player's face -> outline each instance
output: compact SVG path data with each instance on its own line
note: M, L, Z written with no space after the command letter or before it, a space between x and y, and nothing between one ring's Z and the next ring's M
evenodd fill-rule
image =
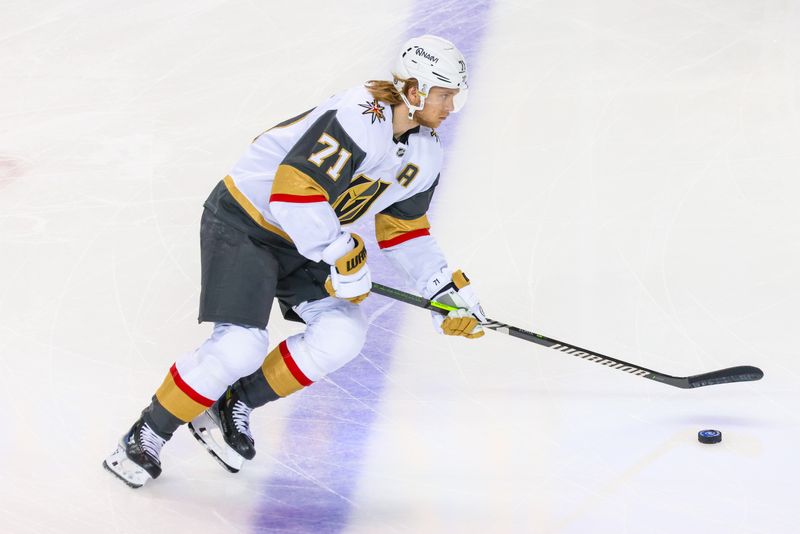
M415 118L418 123L431 128L438 128L454 109L454 104L453 99L458 93L460 89L451 89L439 87L432 87L426 99L423 110L416 112Z

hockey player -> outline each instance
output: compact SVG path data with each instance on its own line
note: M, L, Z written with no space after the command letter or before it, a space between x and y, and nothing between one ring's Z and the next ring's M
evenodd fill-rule
M459 111L467 97L467 64L453 43L429 34L406 42L392 71L393 81L372 81L336 95L319 105L262 133L206 200L201 223L201 289L199 321L214 322L212 334L198 349L178 359L138 419L103 465L133 488L161 475L159 454L163 445L184 422L193 434L227 470L235 472L256 453L248 419L253 409L307 387L356 357L364 344L367 321L358 304L369 294L372 282L363 239L345 228L362 217L374 217L378 245L396 267L407 275L420 294L460 308L446 316L433 314L435 327L444 334L474 338L484 335L479 322L486 320L467 278L459 271L452 272L430 231L426 213L439 178L443 151L435 129L453 112ZM276 297L286 318L303 321L307 326L304 333L289 337L268 353L267 326L271 305Z

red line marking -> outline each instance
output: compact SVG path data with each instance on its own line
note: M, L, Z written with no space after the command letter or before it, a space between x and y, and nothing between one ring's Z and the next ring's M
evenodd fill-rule
M302 195L280 194L271 194L269 201L272 202L307 203L328 202L324 195Z
M179 373L175 364L169 369L175 383L180 390L194 401L206 407L211 407L215 401L207 398L197 392L183 380Z
M397 236L391 239L380 241L378 243L380 249L390 248L391 247L402 243L418 237L425 236L430 234L428 229L422 228L424 229L419 229L410 231Z
M286 366L297 381L304 386L308 386L313 383L299 368L293 358L288 348L286 341L284 340L278 345L285 364Z

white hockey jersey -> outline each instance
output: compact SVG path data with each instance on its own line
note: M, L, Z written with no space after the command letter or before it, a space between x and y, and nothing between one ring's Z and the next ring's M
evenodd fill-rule
M257 137L224 181L229 192L243 209L259 226L292 242L300 253L313 261L321 261L323 250L341 234L341 228L365 217L375 217L377 242L398 267L409 275L419 290L423 289L428 276L447 266L444 257L429 232L430 226L426 215L442 166L442 147L437 134L428 127L417 127L397 139L393 138L391 107L374 99L363 85L334 96L319 106L272 128Z

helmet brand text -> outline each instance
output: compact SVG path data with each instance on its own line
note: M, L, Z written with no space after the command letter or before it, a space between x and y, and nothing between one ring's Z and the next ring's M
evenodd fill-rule
M421 56L430 61L434 63L438 63L439 58L427 52L422 48L417 46L416 51L416 55Z

